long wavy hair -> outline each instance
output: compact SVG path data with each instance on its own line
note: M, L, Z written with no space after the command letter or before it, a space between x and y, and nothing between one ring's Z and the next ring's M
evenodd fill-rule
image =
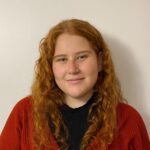
M114 67L111 56L110 51L107 46L101 34L94 26L87 22L82 20L76 19L70 19L62 21L53 27L45 37L41 40L40 47L40 54L39 58L36 63L35 72L35 78L34 82L32 86L32 94L33 112L34 134L33 139L36 149L41 149L44 147L52 147L52 144L50 135L53 135L53 138L55 138L61 149L65 150L69 147L67 143L68 136L68 132L66 127L63 121L60 109L64 103L64 98L63 93L58 87L55 82L52 67L53 56L55 51L55 46L58 36L64 33L72 34L81 36L85 38L89 41L98 57L100 51L102 54L102 69L98 76L97 82L93 88L96 94L94 101L90 107L87 119L89 126L82 139L80 146L80 150L84 150L88 145L92 146L92 143L96 142L101 149L107 149L107 146L112 142L116 129L116 107L118 102L122 101L122 96L118 80L115 74Z

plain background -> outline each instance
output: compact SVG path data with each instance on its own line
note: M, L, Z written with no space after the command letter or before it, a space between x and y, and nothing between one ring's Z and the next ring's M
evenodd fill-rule
M116 72L122 86L123 95L127 99L129 104L133 106L137 109L143 118L149 133L150 134L150 79L150 0L73 0L12 0L14 1L6 0L0 0L0 133L14 105L22 98L30 94L30 87L31 87L34 75L34 68L35 62L39 55L38 50L40 40L44 37L52 26L64 19L76 18L83 19L88 21L99 29L110 47L116 69Z

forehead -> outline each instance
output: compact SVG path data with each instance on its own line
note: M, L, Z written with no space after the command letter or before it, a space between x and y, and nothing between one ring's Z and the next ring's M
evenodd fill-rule
M59 35L56 41L55 48L55 54L64 53L70 53L77 52L85 50L92 50L92 47L90 43L87 39L83 37L78 35L74 35L66 33L62 33L64 34Z

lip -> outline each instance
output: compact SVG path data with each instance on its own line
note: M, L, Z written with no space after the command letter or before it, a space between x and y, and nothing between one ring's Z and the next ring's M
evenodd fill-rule
M83 78L77 78L73 79L67 79L66 81L73 84L81 82L81 81L85 79Z

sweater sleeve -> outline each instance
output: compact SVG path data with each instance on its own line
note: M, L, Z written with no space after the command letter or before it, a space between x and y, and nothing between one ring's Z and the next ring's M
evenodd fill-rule
M134 128L135 132L133 138L130 143L129 146L131 150L150 150L150 141L147 130L146 129L144 122L142 118L139 113L135 110L133 108L129 108L134 110L130 110L133 111L132 114L133 119L135 119L135 126L134 124L135 130Z
M21 145L22 135L23 129L22 131L24 124L24 118L25 114L24 112L24 108L26 101L26 99L22 99L24 100L19 101L15 106L11 112L3 129L0 137L0 150L19 150L21 149Z
M109 150L150 150L150 142L146 128L142 118L140 114L131 106L127 104L121 103L119 103L117 109L117 128L115 133L114 138L112 142L109 146Z

